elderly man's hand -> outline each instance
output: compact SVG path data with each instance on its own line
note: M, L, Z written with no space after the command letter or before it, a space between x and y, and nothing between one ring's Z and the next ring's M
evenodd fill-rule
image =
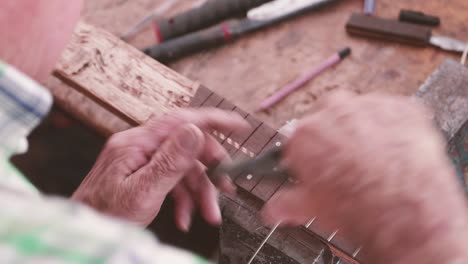
M226 157L227 153L224 149L209 133L214 130L227 133L244 129L249 126L241 117L236 114L214 109L186 109L166 116L160 119L152 118L143 125L114 135L110 138L92 169L75 193L72 198L82 202L104 213L123 218L142 225L148 225L158 213L161 205L170 191L175 201L176 224L182 231L187 231L190 226L192 212L196 205L200 208L202 215L209 223L219 224L221 220L220 212L217 202L217 191L205 174L205 167ZM227 178L219 184L220 189L226 191L233 191L234 186Z
M286 146L284 162L300 183L275 195L264 209L264 217L273 224L278 221L300 224L306 223L311 217L316 216L319 222L329 228L340 228L340 233L347 235L356 246L363 245L363 254L367 256L366 263L468 263L465 252L468 221L465 200L453 169L445 154L443 140L433 125L429 112L409 98L376 94L361 96L339 93L321 102L318 111L302 121ZM449 262L456 259L461 262Z

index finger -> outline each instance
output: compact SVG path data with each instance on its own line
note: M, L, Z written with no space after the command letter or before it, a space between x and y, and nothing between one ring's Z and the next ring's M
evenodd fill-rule
M176 126L187 123L192 123L203 131L208 132L215 130L227 134L233 132L240 132L249 128L249 124L239 115L233 112L229 112L215 108L201 108L197 109L191 108L182 109L167 115L159 119L155 118L151 118L146 122L144 126L151 130L160 131L163 129L169 134Z

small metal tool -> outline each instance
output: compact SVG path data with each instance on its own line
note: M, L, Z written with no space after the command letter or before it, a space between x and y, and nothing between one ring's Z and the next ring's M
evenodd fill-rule
M252 159L248 159L235 161L227 163L228 162L222 162L217 166L208 170L207 174L210 179L214 182L218 182L220 176L221 177L227 175L232 179L241 174L258 174L267 175L270 177L276 177L282 175L286 172L285 168L282 168L280 164L281 159L283 150L282 147L275 147L263 153Z
M439 26L440 24L440 18L436 16L428 15L422 12L409 10L401 10L399 16L399 20L403 22L405 22L423 25L432 26Z
M430 27L392 20L358 14L353 14L346 25L347 32L353 35L380 39L419 46L425 46L432 45L447 51L462 53L466 45L466 43L449 37L433 35Z

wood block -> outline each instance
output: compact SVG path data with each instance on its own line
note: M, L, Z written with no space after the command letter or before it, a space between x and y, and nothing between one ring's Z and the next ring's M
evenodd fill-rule
M191 81L152 59L108 32L80 22L77 27L54 72L55 76L68 85L81 92L123 119L133 125L141 124L152 115L161 116L168 111L188 106L191 99L199 87L199 83Z
M55 77L51 76L44 85L46 87L51 91L54 97L54 103L64 110L70 113L76 118L93 129L97 130L103 136L108 137L115 133L126 130L132 127L132 125L115 115L111 112L95 102L88 97L76 90L68 86Z

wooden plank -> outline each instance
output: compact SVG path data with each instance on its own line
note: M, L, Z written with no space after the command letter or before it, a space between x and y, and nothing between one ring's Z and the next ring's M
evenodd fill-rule
M65 84L55 77L51 76L44 85L46 87L50 90L54 97L54 102L61 108L69 113L89 127L94 130L97 130L98 133L106 137L118 132L126 130L132 127L130 124L112 113L86 96Z
M188 79L165 67L106 31L96 28L80 21L54 73L54 75L68 85L78 90L133 125L141 124L152 114L161 115L171 110L187 106L198 88L199 84Z

